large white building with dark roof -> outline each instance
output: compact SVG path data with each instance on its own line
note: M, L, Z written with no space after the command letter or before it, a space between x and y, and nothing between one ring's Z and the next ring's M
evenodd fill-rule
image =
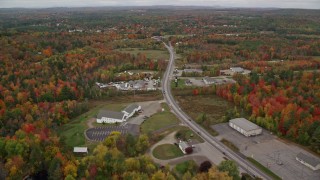
M141 110L141 106L140 106L136 104L132 104L128 106L122 111L127 117L128 118L134 115L134 113L140 110Z
M251 136L258 135L262 133L262 128L255 124L251 122L244 118L236 118L229 121L229 126L236 130L242 134L248 137Z
M97 123L121 123L125 121L129 118L134 115L134 113L140 110L141 108L142 107L136 104L132 104L128 106L121 112L105 110L100 110L97 116Z
M113 111L105 110L100 110L97 116L97 123L118 123L116 122L120 123L125 121L127 117L125 114L126 113Z

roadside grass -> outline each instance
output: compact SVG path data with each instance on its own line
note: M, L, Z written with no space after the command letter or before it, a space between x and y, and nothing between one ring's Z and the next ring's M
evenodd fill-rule
M153 151L153 156L157 158L157 159L166 160L175 158L180 157L184 155L181 150L180 150L178 146L171 144L164 144L157 146Z
M197 142L202 143L205 141L199 136L198 135L198 134L193 132L192 130L186 127L181 127L181 129L177 131L176 135L175 136L176 138L180 138L180 139L188 141L187 140L189 139L199 141Z
M169 126L175 125L179 124L179 121L176 116L169 111L169 107L165 104L166 105L162 104L162 106L164 109L164 111L163 112L159 112L146 119L141 125L141 132L147 134L149 134L153 132L153 131L160 130Z
M208 131L211 135L216 136L219 134L214 130L210 127L213 125L221 123L225 121L224 117L226 113L229 109L234 109L234 105L226 100L215 95L201 95L195 96L190 93L190 95L175 95L175 98L178 102L180 106L183 110L185 112L195 121ZM203 115L205 115L205 118L202 118ZM182 91L184 90L180 90L178 91Z
M223 138L222 140L221 138L221 142L229 148L235 152L239 152L239 148L236 146L231 142Z
M121 49L117 49L117 51L125 53L129 53L135 55L135 56L139 53L144 54L147 58L152 59L167 59L169 58L169 54L168 51L164 50L166 51L156 50L145 50L138 48L125 48Z
M187 87L185 83L185 79L178 79L178 83L176 87L176 85L175 80L172 80L171 82L171 86L173 89L178 88L183 88Z
M273 178L271 179L280 180L281 180L281 178L270 170L270 169L267 168L254 159L250 157L247 157L248 162L249 161L262 171L271 177Z
M191 175L195 175L197 171L198 168L197 165L194 160L189 160L184 162L183 162L176 165L173 172L179 177L181 178L188 170L191 174Z

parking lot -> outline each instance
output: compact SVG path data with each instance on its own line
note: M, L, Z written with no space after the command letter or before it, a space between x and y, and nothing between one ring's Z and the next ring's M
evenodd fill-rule
M127 134L129 133L133 135L138 135L139 133L139 126L130 124L125 124L127 125L119 126L105 126L92 128L88 129L85 133L88 140L93 141L103 141L111 132L116 131L120 132L122 134Z
M251 137L246 137L233 129L226 123L213 125L212 128L220 134L216 138L220 140L223 138L231 142L238 147L241 153L248 157L252 157L256 160L263 165L268 168L276 174L283 179L297 179L319 180L320 175L320 171L314 171L303 165L295 159L297 154L300 152L312 156L309 152L301 148L293 143L290 143L280 139L268 131L264 130L262 134L257 136Z

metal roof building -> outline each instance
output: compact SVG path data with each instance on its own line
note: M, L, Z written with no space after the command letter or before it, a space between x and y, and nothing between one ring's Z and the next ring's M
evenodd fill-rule
M88 153L88 148L86 147L74 147L74 148L73 152L76 153Z
M315 171L320 169L320 162L319 158L309 156L300 152L296 157L296 160L308 167Z
M236 118L229 121L229 126L236 130L242 134L248 137L251 136L258 135L262 133L262 128L255 124L251 122L244 118Z

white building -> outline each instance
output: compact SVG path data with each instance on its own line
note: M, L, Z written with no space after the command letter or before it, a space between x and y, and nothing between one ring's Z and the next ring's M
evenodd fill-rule
M141 110L141 106L140 106L136 104L132 104L128 106L121 112L125 114L126 118L128 118L134 115L134 113L140 110Z
M141 106L140 106L136 104L132 104L128 106L124 109L124 110L120 112L105 110L100 110L97 116L97 123L121 123L125 121L129 118L134 115L134 113L140 110L141 110Z
M309 156L304 154L300 152L296 157L296 160L308 167L315 171L320 169L320 162L319 158Z
M246 75L251 73L251 71L246 69L244 69L240 67L231 67L230 69L224 70L220 70L220 75L224 75L233 76L235 74L242 74Z
M184 141L180 141L178 145L181 150L184 154L187 154L186 151L187 148L190 147L188 143Z
M84 153L88 154L88 148L86 147L74 147L73 153L74 152L75 153L79 153L80 154Z
M118 112L106 110L100 110L97 116L97 123L118 123L116 122L120 123L126 121L127 117L125 113L121 112Z
M262 132L262 128L255 124L251 122L244 118L237 118L229 121L229 126L236 130L247 137L261 134Z

